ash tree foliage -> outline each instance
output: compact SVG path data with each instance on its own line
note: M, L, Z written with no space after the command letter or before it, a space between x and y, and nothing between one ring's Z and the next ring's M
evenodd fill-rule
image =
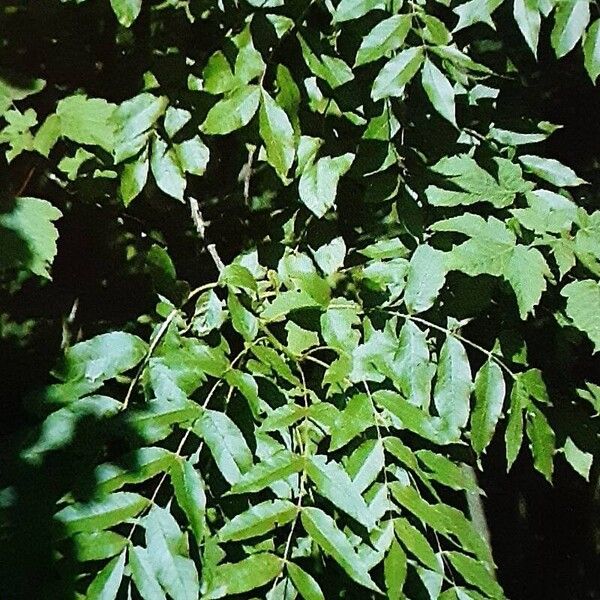
M32 278L51 278L61 220L81 196L118 215L158 213L150 243L130 240L131 260L144 263L156 290L156 309L124 327L67 343L48 385L27 399L40 423L21 445L20 461L40 468L57 453L67 452L83 423L100 423L103 441L86 476L93 484L85 493L76 485L56 501L52 542L58 567L75 563L74 587L79 598L212 599L238 596L277 599L364 598L503 599L484 526L468 510L483 494L475 475L493 439L502 438L508 470L522 452L549 482L556 462L565 461L585 479L593 465L594 442L580 436L584 421L600 411L600 389L591 381L572 382L570 397L554 397L547 386L548 372L528 358L528 346L546 334L591 356L600 348L600 213L580 202L587 184L573 169L535 149L561 125L536 121L501 102L504 90L520 77L495 28L498 11L512 13L508 25L534 59L546 44L558 59L572 52L594 82L600 73L600 21L597 6L584 0L236 0L204 1L76 0L59 10L84 11L92 4L111 29L122 60L144 43L145 69L109 97L41 78L18 84L7 77L0 82L0 142L9 166L31 155L46 183L19 190L0 217L3 268L14 277L15 290ZM182 276L159 228L163 205L186 213L186 235L202 247L197 271ZM577 404L582 418L555 425L551 408L557 401ZM61 207L26 191L50 186L68 199ZM231 257L212 225L218 219L239 244ZM11 488L2 491L3 506L10 508Z

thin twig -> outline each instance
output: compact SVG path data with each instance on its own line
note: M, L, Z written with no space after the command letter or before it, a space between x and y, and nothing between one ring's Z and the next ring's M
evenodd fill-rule
M134 388L139 381L145 368L172 321L179 312L180 309L174 307L161 325L155 336L149 346L143 361L130 384L120 410L125 410L129 404ZM191 291L183 304L183 307L195 297L205 291L215 287L217 283L212 282L200 286Z
M302 504L305 493L306 477L307 479L306 468L306 463L308 459L308 436L307 431L308 415L308 392L304 373L300 366L298 366L300 372L303 388L304 405L306 409L303 424L307 438L304 440L303 455L303 462L304 466L300 477L297 502L296 507L296 513L292 522L286 542L282 559L282 569L275 579L270 592L273 592L283 572L283 568L288 561L295 528L302 509Z
M35 167L31 167L31 168L28 172L23 182L18 190L16 194L16 197L20 197L27 187L36 169Z
M134 388L140 380L144 370L160 341L178 312L178 309L173 309L162 324L150 344L143 361L136 373L129 386L121 407L121 411L127 408L133 393Z

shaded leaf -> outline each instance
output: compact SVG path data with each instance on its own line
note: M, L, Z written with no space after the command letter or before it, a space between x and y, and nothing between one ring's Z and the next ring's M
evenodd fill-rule
M377 586L372 580L367 570L344 533L338 529L334 520L318 508L308 507L301 512L301 518L303 526L314 542L328 554L358 583L374 591L379 591Z

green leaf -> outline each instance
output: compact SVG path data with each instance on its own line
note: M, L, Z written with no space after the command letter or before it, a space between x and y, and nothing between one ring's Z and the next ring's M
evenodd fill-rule
M454 92L452 86L446 77L437 67L437 66L426 57L421 75L421 79L423 87L429 99L436 110L439 114L451 123L456 126L456 122Z
M458 431L449 428L447 423L438 417L432 416L427 413L418 407L411 404L400 395L390 391L385 390L381 390L374 393L373 396L377 403L388 410L399 419L401 426L415 433L424 438L441 445L451 443L456 441L458 435Z
M223 284L251 292L256 292L258 288L256 280L250 271L245 267L234 263L226 266L221 272L219 278L219 283Z
M330 276L337 272L343 266L347 251L346 245L342 237L337 237L327 244L320 247L314 254L315 261L321 270L326 276Z
M367 440L356 449L349 458L346 465L346 470L352 480L352 485L361 493L369 487L376 479L378 475L385 467L385 458L383 445L380 440Z
M352 302L348 301L341 302L337 300L335 305L330 306L320 319L322 335L326 343L333 348L343 352L352 352L357 345L360 338L360 333L352 327L361 323L358 314L358 306Z
M269 369L271 369L278 375L293 385L298 386L300 385L299 379L293 374L288 364L282 356L272 348L264 346L252 346L251 350L256 357Z
M360 584L379 593L378 588L371 578L365 566L357 554L347 537L337 527L334 520L321 510L313 507L306 507L301 514L301 520L304 528L314 542L328 554L347 572L350 577Z
M546 277L551 278L551 272L543 256L537 249L524 246L518 244L514 249L506 268L504 276L512 286L516 296L521 318L526 319L528 313L533 312L534 307L540 302L542 294L546 289Z
M522 34L535 57L537 57L537 49L541 24L541 18L538 6L538 0L514 0L513 12L515 20Z
M297 355L301 355L308 349L319 345L319 335L315 332L306 330L300 327L291 321L288 321L285 326L287 333L287 346L290 351Z
M67 534L82 532L94 532L102 529L106 529L123 522L139 514L148 504L148 500L136 493L126 492L118 492L108 495L99 500L93 500L87 503L75 503L64 508L55 515L55 519L65 528Z
M113 153L116 164L136 155L146 146L150 134L150 130L165 111L168 101L166 97L158 97L148 93L143 93L120 104L113 113L111 119L115 129L115 140Z
M534 466L550 482L552 481L553 467L553 458L555 451L555 435L546 418L542 412L534 406L530 406L527 412L527 422L526 429L527 435L531 443L531 448L534 460Z
M110 558L122 552L128 546L128 540L124 537L112 531L97 531L89 533L80 533L73 536L72 541L75 555L77 560L82 562L91 561L98 561Z
M397 351L395 357L396 365L394 381L399 385L400 390L408 402L418 407L425 408L429 406L433 368L430 362L430 358L426 335L412 321L407 320L400 332Z
M273 580L281 573L284 563L281 558L269 553L255 554L236 563L229 563L218 565L211 577L208 592L202 597L210 600L247 592L263 586Z
M294 161L295 153L294 131L286 113L264 89L261 93L261 103L259 117L259 128L261 137L265 144L267 160L281 177L285 178Z
M129 567L131 571L131 576L139 593L144 600L166 600L166 597L157 579L152 565L148 556L148 550L137 546L132 545L129 549Z
M256 338L259 329L258 318L243 306L234 293L229 292L227 300L227 304L231 317L233 327L245 340L249 342Z
M434 402L440 417L446 421L453 428L462 428L466 425L469 415L469 402L473 384L470 366L465 348L459 340L452 336L448 336L440 352L437 374L437 379L434 391Z
M291 562L287 562L286 568L291 580L296 588L304 599L305 600L325 600L325 597L319 585L313 577L297 565Z
M475 378L475 405L471 417L471 444L476 453L481 454L490 443L502 411L506 391L506 387L502 370L494 360L489 359L478 372Z
M365 36L357 53L356 57L355 66L359 66L379 59L384 56L388 56L392 52L402 46L409 32L412 21L412 16L405 14L403 15L395 15L386 19L377 25Z
M473 558L458 552L451 551L446 553L453 567L459 572L466 582L480 589L489 596L493 598L504 598L504 593L492 574L481 562Z
M153 139L150 163L151 169L157 185L163 192L183 202L184 200L183 196L186 186L186 180L174 148L168 148L166 143L157 136Z
M57 104L56 113L60 120L62 136L81 144L95 145L99 146L108 152L112 152L115 136L115 130L112 119L116 106L107 102L103 99L91 98L81 95L73 95L62 100Z
M354 74L351 68L342 59L324 54L321 54L319 59L302 36L298 35L301 46L304 59L311 72L318 77L324 80L334 89L343 85L354 79Z
M430 204L437 206L448 206L469 205L479 202L489 202L497 208L503 208L512 204L517 193L530 190L530 185L522 179L522 173L519 166L506 159L496 157L495 161L498 166L498 181L486 171L480 167L474 159L467 155L463 154L455 156L442 158L437 164L432 167L433 171L447 177L453 185L460 187L461 191L449 190L433 185L428 186L425 193Z
M261 54L254 46L250 25L247 25L242 32L235 36L232 40L239 50L235 61L234 70L236 78L240 79L242 83L248 83L254 79L262 77L266 68Z
M470 493L480 493L477 483L465 468L465 465L457 465L444 455L428 450L420 450L415 453L419 460L424 466L426 476L442 484L455 490L464 490Z
M120 183L120 194L126 207L140 194L146 184L149 171L149 166L148 153L146 151L134 161L126 163L123 167Z
M272 484L288 477L303 470L304 466L304 461L302 457L293 454L286 450L281 450L270 457L255 465L243 475L233 486L230 493L235 494L242 494L256 492L260 491Z
M199 417L200 407L196 403L180 397L176 400L153 400L145 404L143 408L129 411L125 418L125 426L147 443L154 443L167 437L176 423L188 423Z
M371 97L375 101L390 97L398 97L403 94L405 85L413 78L420 68L424 60L422 47L411 47L401 52L386 63L374 81L371 93Z
M408 267L406 285L404 292L404 301L409 312L413 314L423 312L431 308L434 304L444 284L446 275L446 255L426 244L418 245L412 256Z
M192 116L190 112L184 109L176 108L173 106L169 106L166 111L164 118L164 128L169 138L173 139L178 132L191 120Z
M470 26L476 23L482 22L487 24L495 30L495 27L490 15L502 4L502 0L470 0L470 1L460 5L452 10L459 16L459 21L455 27L454 32Z
M50 152L58 140L61 134L61 127L60 118L55 114L51 114L46 119L36 133L34 139L34 149L45 157L49 157ZM1 92L0 94L0 102L1 100Z
M219 50L212 55L208 60L202 72L203 84L203 90L208 93L216 95L229 92L243 84L236 76L235 78L231 65L223 52Z
M147 556L155 574L161 586L173 600L197 600L199 587L198 576L194 562L186 556L185 537L181 534L177 523L166 509L162 509L155 505L144 519L144 525L146 532Z
M590 19L590 13L588 1L570 0L558 3L555 13L554 25L551 36L551 42L552 46L555 50L557 58L561 58L572 50L583 35L586 27Z
M301 102L301 93L289 69L284 64L278 64L277 67L276 79L279 91L276 97L277 104L284 110L291 121L295 136L300 135L300 126L298 113ZM299 158L298 163L301 163Z
M331 430L331 440L329 448L330 452L341 448L365 430L375 425L372 402L366 394L356 394L350 398L345 408L338 416Z
M41 462L45 453L68 446L75 436L80 423L90 419L94 421L107 420L118 413L122 406L120 402L106 396L88 396L50 414L41 425L37 439L22 452L21 456L24 460L35 464Z
M594 22L588 29L585 36L583 48L584 52L584 65L594 85L600 73L600 19Z
M192 174L197 176L201 176L205 173L210 157L210 151L198 135L192 138L174 146L175 154L180 167L183 172Z
M137 336L123 332L114 332L99 335L86 341L78 343L67 350L64 358L54 374L63 381L84 379L89 384L88 391L92 391L100 387L103 382L135 367L145 356L147 349L147 344Z
M222 527L218 533L219 540L223 542L243 540L249 538L260 536L290 522L296 517L298 510L296 506L287 500L274 499L276 500L266 501L252 507L236 516Z
M90 600L114 600L116 597L123 578L125 563L125 551L107 564L98 574L87 589L86 598Z
M593 456L591 453L583 451L574 443L570 437L567 437L563 450L566 459L576 472L580 474L586 481L589 481L590 470L593 462Z
M426 502L415 488L398 482L392 482L389 487L394 497L399 504L413 514L422 522L451 539L456 538L465 549L476 554L484 564L492 565L493 563L489 547L471 522L465 516L462 512L446 504L436 504L432 505Z
M231 95L215 104L208 113L206 118L201 127L203 132L210 135L225 135L246 126L251 120L258 109L261 96L261 91L259 87L255 85L248 85L234 91Z
M139 15L142 5L142 0L111 0L111 5L115 14L121 25L128 28L132 25Z
M267 321L278 321L285 317L292 312L303 308L318 307L320 306L311 295L304 291L292 290L279 293L272 302L265 305L261 315L262 318Z
M204 489L204 482L201 476L190 460L178 460L170 470L170 474L176 500L178 504L184 512L187 518L195 537L198 542L202 541L204 529L204 516L206 505L206 497Z
M387 593L389 600L403 600L404 596L402 591L407 575L407 557L398 542L394 538L384 561L384 576Z
M253 462L252 455L241 432L235 423L224 413L212 410L205 410L202 416L194 425L194 432L206 442L223 477L232 485L238 482L243 474L250 470Z
M50 279L49 269L57 253L57 246L58 232L53 223L62 216L61 212L47 201L35 198L22 197L14 199L14 205L11 212L0 212L0 243L2 247L2 252L0 256L0 268L18 266L29 270L37 275Z
M319 493L356 520L370 530L375 526L373 517L359 491L354 487L347 473L339 464L334 461L327 462L326 456L315 455L310 457L306 465L306 471L309 477L315 485Z
M508 421L505 433L506 456L507 462L507 472L511 467L519 453L522 444L523 432L523 411L528 403L528 394L521 379L517 378L513 384L511 392L511 400Z
M481 216L472 214L463 214L463 215L434 223L431 228L436 231L454 231L471 237L471 239L459 245L452 248L448 262L449 269L459 270L471 276L476 276L486 273L497 276L502 274L515 246L515 235L500 221L494 217L490 217L486 222Z
M349 170L354 160L354 154L348 153L334 158L327 156L319 159L304 170L299 181L299 190L300 200L319 218L323 217L328 210L333 207L336 198L339 179Z
M577 218L577 206L570 200L559 194L545 190L536 190L527 194L528 208L520 209L512 209L512 213L524 227L534 232L543 234L548 232L557 233L570 230L573 223Z
M435 571L439 571L439 565L435 554L425 536L417 529L410 524L406 519L399 518L394 520L394 528L397 536L404 546L426 566L427 566Z
M566 285L561 291L561 295L567 298L566 313L576 328L585 333L592 342L594 346L594 353L600 349L600 286L597 282L587 279L588 280L577 281Z
M523 164L526 170L547 181L558 187L578 186L586 183L584 180L580 179L572 169L562 164L556 160L543 158L531 155L523 155L518 158ZM577 4L585 4L582 2L577 2Z
M333 15L333 21L337 23L359 18L373 10L386 8L386 4L384 0L341 0L336 9Z

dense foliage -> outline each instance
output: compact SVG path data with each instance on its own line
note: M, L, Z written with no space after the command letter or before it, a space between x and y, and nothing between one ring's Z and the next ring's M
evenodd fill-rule
M529 465L551 482L556 463L567 462L583 480L597 473L599 386L594 383L595 352L600 348L600 215L593 190L594 164L583 176L547 153L547 138L560 129L521 100L534 78L538 50L548 62L569 55L571 67L595 81L600 73L600 24L597 7L586 0L301 0L38 1L13 0L0 14L5 71L0 72L0 142L7 167L0 219L2 297L10 308L0 322L4 347L39 348L41 377L21 373L27 431L9 439L13 457L0 498L3 543L13 551L2 597L190 599L237 596L277 599L366 598L469 600L506 597L498 582L476 475L492 446L502 444L507 469L529 448ZM61 304L60 340L49 335L43 318L21 318L24 298ZM117 319L106 290L117 285L126 308ZM60 248L63 223L74 250L62 265ZM71 286L50 279L60 269L76 273ZM60 346L63 351L48 380L40 384ZM24 567L39 552L53 561Z

